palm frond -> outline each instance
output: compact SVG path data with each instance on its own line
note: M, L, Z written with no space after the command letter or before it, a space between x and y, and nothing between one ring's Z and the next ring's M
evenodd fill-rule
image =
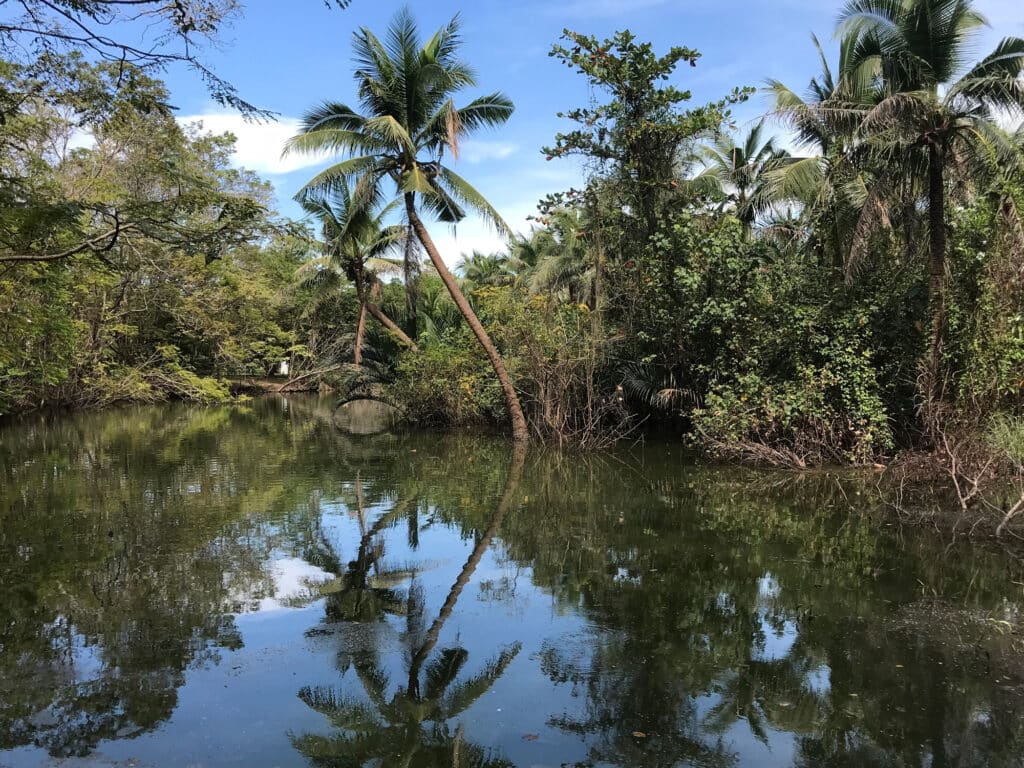
M488 661L483 670L472 678L453 688L446 697L443 709L446 716L450 718L455 717L464 712L484 695L504 673L508 667L514 660L520 651L522 646L517 642L500 652L498 656Z
M442 167L440 171L440 178L445 188L452 197L470 209L476 211L483 219L487 223L491 224L500 235L507 236L511 235L511 230L499 213L486 199L481 193L466 180L448 168Z

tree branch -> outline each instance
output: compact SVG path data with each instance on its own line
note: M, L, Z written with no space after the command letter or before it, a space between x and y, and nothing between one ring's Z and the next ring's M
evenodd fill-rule
M83 252L102 253L110 251L117 243L120 236L123 232L138 228L134 223L122 224L118 223L114 228L100 235L85 241L79 245L61 252L50 254L22 254L0 255L0 263L21 262L46 262L60 260Z

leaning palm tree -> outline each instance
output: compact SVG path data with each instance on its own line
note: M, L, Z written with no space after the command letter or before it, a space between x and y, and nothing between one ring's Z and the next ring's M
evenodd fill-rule
M473 131L506 122L514 109L510 100L499 92L480 97L458 108L452 97L459 91L476 83L472 71L457 55L461 43L457 16L424 43L408 10L401 10L390 25L384 43L365 27L355 34L356 78L363 114L342 103L328 102L310 111L303 119L301 133L288 141L285 152L319 153L334 152L349 156L316 175L299 194L308 195L334 189L345 180L354 180L354 195L368 208L383 198L385 182L393 183L403 202L408 225L421 244L490 361L504 392L511 418L513 437L520 442L529 436L520 403L500 355L440 255L419 213L422 209L443 222L454 224L465 218L467 208L475 210L504 234L509 229L497 212L475 188L445 164L446 153L457 159L461 139Z
M376 305L375 299L380 289L380 274L395 273L401 264L389 254L401 246L406 238L405 228L384 223L393 206L385 206L376 212L358 207L347 184L339 184L328 194L306 197L300 201L304 211L320 220L325 256L303 267L316 270L309 280L322 290L333 290L344 277L354 285L360 306L353 350L353 360L356 365L361 365L367 313L375 318L403 344L415 350L416 345L401 328Z
M470 655L461 647L447 647L434 654L443 628L506 516L517 502L525 455L522 444L514 447L509 474L503 493L487 526L468 557L431 626L423 631L423 625L414 620L407 623L406 640L411 644L406 682L389 697L390 679L372 651L340 654L343 671L352 665L365 695L365 700L350 697L331 687L302 688L298 697L311 708L325 716L339 732L332 737L310 734L292 737L293 745L315 765L464 765L482 768L506 768L512 764L465 740L461 724L453 736L447 725L487 694L517 656L522 644L514 642L484 664L483 669L471 677L460 676ZM407 616L422 617L422 592L411 586L407 593Z
M873 104L863 110L858 136L875 155L875 162L907 187L910 181L927 204L928 236L928 291L931 308L930 337L925 380L927 403L933 406L943 399L943 347L946 323L947 197L954 181L967 182L979 176L979 169L998 163L998 141L993 131L999 113L1021 114L1024 110L1024 38L1005 38L981 61L964 71L964 63L978 29L987 23L970 0L850 0L840 14L838 32L851 39L851 53L847 66L851 72L862 71L866 65L875 71Z

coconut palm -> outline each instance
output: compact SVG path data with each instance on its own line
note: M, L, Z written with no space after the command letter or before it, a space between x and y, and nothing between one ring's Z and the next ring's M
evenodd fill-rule
M394 206L384 206L375 212L359 206L347 184L342 183L322 195L308 195L300 201L305 211L320 220L325 256L305 266L316 270L311 279L321 290L330 291L338 288L344 277L355 286L360 305L353 349L353 362L361 365L367 313L375 318L405 345L415 349L416 345L375 303L380 290L380 275L399 271L402 263L391 255L404 243L407 234L404 227L384 224Z
M874 72L870 66L854 67L851 63L855 38L847 37L840 40L839 60L837 69L832 67L821 43L816 35L811 36L821 64L821 72L811 80L803 97L779 81L771 78L767 82L767 90L774 98L777 112L794 132L796 141L800 146L814 149L825 157L836 151L842 153L849 149L860 122L860 108L869 101Z
M509 230L498 213L475 188L445 164L446 153L457 159L461 139L474 131L506 122L514 109L510 100L499 92L479 97L460 107L454 103L454 94L476 83L471 69L457 56L460 45L459 22L456 16L424 43L408 10L400 11L390 25L384 42L365 27L355 34L356 78L362 114L342 103L327 102L311 110L303 119L301 133L288 141L286 152L317 153L342 153L348 157L316 175L299 194L318 194L334 189L345 180L354 180L354 195L368 208L383 199L385 182L393 183L403 202L408 226L421 244L492 365L504 391L516 440L527 440L528 434L521 406L500 355L442 259L420 215L421 209L444 222L456 224L472 209L502 232Z
M389 697L390 679L372 652L345 653L338 657L343 669L353 668L368 702L343 695L330 687L302 688L298 697L311 708L325 717L339 732L331 737L312 733L292 737L295 748L317 766L365 765L424 766L463 765L481 768L511 768L512 763L467 740L461 724L452 732L448 725L488 692L518 653L519 645L515 644L487 662L475 676L459 682L458 678L469 658L463 648L445 648L426 668L426 687L422 693L413 693L401 687Z
M838 32L850 38L851 53L846 66L850 72L863 72L866 66L874 72L874 102L863 110L858 134L893 181L912 182L927 205L928 237L928 291L931 308L930 342L926 366L926 392L929 405L942 400L944 375L942 357L946 320L946 263L947 253L946 204L953 182L968 183L981 175L978 170L998 162L999 142L992 131L999 113L1021 114L1024 109L1024 39L1004 38L990 54L964 72L965 61L978 31L986 22L970 0L850 0L840 14Z
M455 268L471 286L498 286L510 284L514 278L510 269L508 257L504 254L498 253L486 254L476 250L469 254L464 254Z
M423 332L438 337L447 330L457 327L461 316L458 308L453 301L442 281L435 274L426 274L420 284L418 296L419 314Z
M780 166L788 156L787 152L776 146L774 137L765 137L763 119L744 136L720 135L709 144L701 148L700 156L704 163L704 170L697 178L697 183L709 181L714 184L719 195L724 198L724 203L732 208L748 236L756 220L771 209L773 201L764 182L765 173Z
M489 691L519 654L521 643L512 643L484 664L481 670L471 677L461 676L470 656L462 647L447 647L434 654L443 628L506 516L516 503L526 454L521 445L515 447L504 491L488 524L467 559L430 628L423 629L423 592L414 585L407 590L407 626L404 638L409 646L406 682L389 697L391 682L372 651L340 654L343 672L352 665L367 701L351 698L330 687L305 687L299 691L300 700L326 717L340 732L332 737L310 734L293 737L293 745L315 765L364 765L375 763L410 766L467 765L482 768L504 768L512 764L465 740L461 724L452 735L448 724L468 710Z
M512 265L522 281L533 292L564 292L566 298L573 303L585 303L593 310L597 305L597 259L586 233L585 213L579 208L562 208L551 212L544 220L545 227L533 229L529 237L522 237L514 241Z
M863 112L872 101L874 79L872 66L863 63L857 68L850 65L855 39L848 37L840 41L838 69L833 69L818 38L811 35L821 63L821 73L812 78L804 97L777 80L769 80L767 89L774 98L776 116L793 131L797 145L812 154L802 157L794 157L765 173L763 181L767 196L777 202L795 205L800 214L799 219L772 223L771 230L788 230L787 234L808 242L821 258L830 258L835 272L851 277L867 256L869 235L889 219L882 194L885 187L877 183L870 164L858 163L861 152L857 142L857 132Z

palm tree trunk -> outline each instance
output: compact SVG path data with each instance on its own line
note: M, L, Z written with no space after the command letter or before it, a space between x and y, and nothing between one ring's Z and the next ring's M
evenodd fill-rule
M365 331L365 327L367 310L365 301L361 301L357 324L354 346L354 365L361 365L362 355L362 348Z
M422 667L430 653L437 644L442 628L452 613L459 597L472 576L498 530L504 517L511 507L518 490L526 457L526 447L519 442L513 449L509 475L500 500L490 521L453 584L439 613L426 634L423 642L413 655L409 671L407 689L415 698L419 698L419 678Z
M945 277L947 242L945 212L944 168L945 154L944 148L933 143L929 148L929 239L930 243L928 292L931 309L931 338L927 366L927 398L929 407L935 406L942 400L944 386L942 357L946 318L945 305Z
M405 293L407 305L407 325L415 337L418 331L418 297L419 293L418 286L419 277L418 256L412 240L407 231L403 256L403 279L405 286Z
M364 302L367 312L384 326L388 330L393 334L404 344L414 351L418 351L418 348L414 341L406 334L371 301Z
M512 423L512 436L515 441L528 441L528 431L520 403L504 364L496 348L460 289L453 276L446 266L416 210L413 193L405 193L405 203L408 220L455 303L487 355L504 392Z

